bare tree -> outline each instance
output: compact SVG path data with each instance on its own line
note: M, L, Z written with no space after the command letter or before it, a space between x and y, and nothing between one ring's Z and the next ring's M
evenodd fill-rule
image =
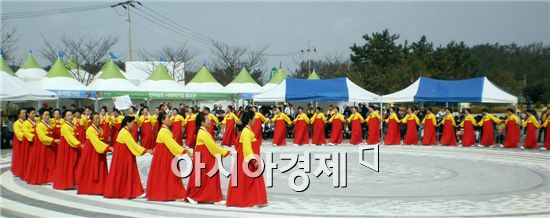
M350 60L341 55L335 53L333 54L325 54L322 58L315 60L311 61L313 68L316 72L321 78L330 78L334 77L345 76L347 71L349 71L350 64ZM306 78L309 76L308 69L308 65L307 60L293 58L294 62L298 67L294 70L293 77L298 78Z
M65 35L59 36L57 44L47 40L44 36L42 36L45 47L38 52L45 58L52 62L54 62L57 58L57 52L60 51L64 53L68 58L73 60L78 67L70 70L74 77L85 85L88 85L93 79L94 75L98 73L105 62L106 56L109 51L118 41L118 37L110 36L100 37L94 38L90 36L80 36L72 38Z
M214 56L214 60L212 69L217 78L222 85L226 85L234 79L240 71L242 67L246 67L251 74L251 75L257 82L262 80L265 71L260 68L266 63L265 51L266 51L268 47L263 47L256 50L251 50L247 48L238 46L230 46L225 44L214 42L212 52Z
M0 25L1 25L0 29L1 29L0 47L5 51L4 58L5 60L10 61L11 56L12 52L16 50L16 46L17 40L16 36L17 28L14 26L9 25L8 21L2 20Z
M159 50L154 52L150 52L146 50L140 50L138 55L142 60L147 61L158 61L161 56L165 59L163 64L167 68L168 72L173 79L177 82L183 82L186 77L185 72L181 70L181 67L186 66L192 66L191 60L195 58L198 54L197 50L190 49L186 42L178 47L175 48L171 47L165 47ZM145 66L142 66L141 70L149 74L153 73L157 66L153 63Z

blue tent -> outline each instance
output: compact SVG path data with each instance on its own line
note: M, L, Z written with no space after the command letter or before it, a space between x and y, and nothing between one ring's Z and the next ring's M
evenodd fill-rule
M518 98L500 89L485 77L474 78L461 80L440 80L421 77L408 87L402 90L382 97L384 102L450 102L491 103L517 103Z
M254 96L254 101L259 102L294 102L305 101L328 102L335 101L358 102L380 102L381 100L380 96L371 92L365 90L355 84L347 78L337 78L333 79L314 80L296 79L287 79L285 80L275 87L265 92Z

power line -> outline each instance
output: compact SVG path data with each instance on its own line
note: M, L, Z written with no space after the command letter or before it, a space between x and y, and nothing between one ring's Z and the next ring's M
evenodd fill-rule
M60 14L74 13L108 8L111 4L107 4L102 4L84 6L54 9L42 10L20 12L2 13L1 18L6 20L13 19L27 18L43 16L59 15Z

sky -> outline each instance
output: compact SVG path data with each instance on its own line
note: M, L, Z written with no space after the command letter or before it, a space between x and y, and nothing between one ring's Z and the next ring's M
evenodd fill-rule
M299 51L308 47L308 43L318 51L310 56L315 59L335 55L347 58L354 43L363 44L362 35L387 29L392 33L401 35L399 41L416 41L424 34L435 46L453 41L463 41L469 45L485 43L515 43L523 45L535 42L550 44L550 1L527 2L497 1L474 2L470 1L398 1L384 2L362 1L345 2L335 1L304 1L300 2L284 1L209 1L205 2L191 1L141 1L146 6L135 10L139 12L145 11L156 16L150 19L160 22L171 20L179 25L213 39L232 45L244 46L254 50L266 46L269 54L294 54L279 56L267 56L267 64L262 67L267 70L280 64L287 71L297 68L295 61L307 58ZM17 27L17 43L16 60L24 60L29 49L38 50L44 47L42 37L55 41L60 35L75 36L85 35L94 36L118 36L120 41L113 47L113 52L123 59L128 59L128 31L123 8L107 8L66 14L7 20L9 25ZM132 38L135 61L137 50L155 51L163 47L185 43L200 54L192 61L197 65L213 59L210 46L183 34L174 32L173 29L160 26L132 12ZM0 5L2 14L95 5L112 2L60 1L42 1L34 2L1 0ZM49 65L46 60L36 55L40 64ZM152 11L166 16L168 20L156 15ZM121 1L112 1L113 5Z

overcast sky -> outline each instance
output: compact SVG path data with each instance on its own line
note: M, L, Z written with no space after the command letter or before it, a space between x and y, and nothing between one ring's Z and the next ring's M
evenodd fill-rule
M437 45L445 44L452 40L463 41L469 45L484 43L517 43L522 45L537 42L550 43L550 1L528 2L472 2L468 1L448 2L409 1L403 2L250 2L230 2L142 1L143 4L186 27L211 38L233 45L238 45L254 48L268 46L268 53L296 53L306 48L308 39L318 52L313 56L318 58L328 55L339 55L348 57L350 52L349 47L355 43L363 43L362 35L386 29L401 36L400 40L416 41L424 34ZM36 50L43 48L41 34L50 39L54 39L62 33L70 36L87 35L103 36L108 35L119 36L120 40L112 51L122 57L127 57L127 24L122 9L105 8L98 10L58 15L9 20L9 24L17 26L18 48L16 53L17 59L23 59L30 48ZM178 34L166 28L160 27L141 17L133 15L133 36L134 58L136 60L135 50L142 49L156 50L161 47L187 42L191 48L196 49L200 54L194 61L200 64L206 59L211 59L210 48L204 44ZM21 12L72 7L101 4L101 2L40 2L1 1L1 13ZM284 69L294 69L296 66L291 56L269 57L265 70L282 62ZM43 59L39 58L41 65L50 65ZM295 55L293 59L303 59L304 55Z

